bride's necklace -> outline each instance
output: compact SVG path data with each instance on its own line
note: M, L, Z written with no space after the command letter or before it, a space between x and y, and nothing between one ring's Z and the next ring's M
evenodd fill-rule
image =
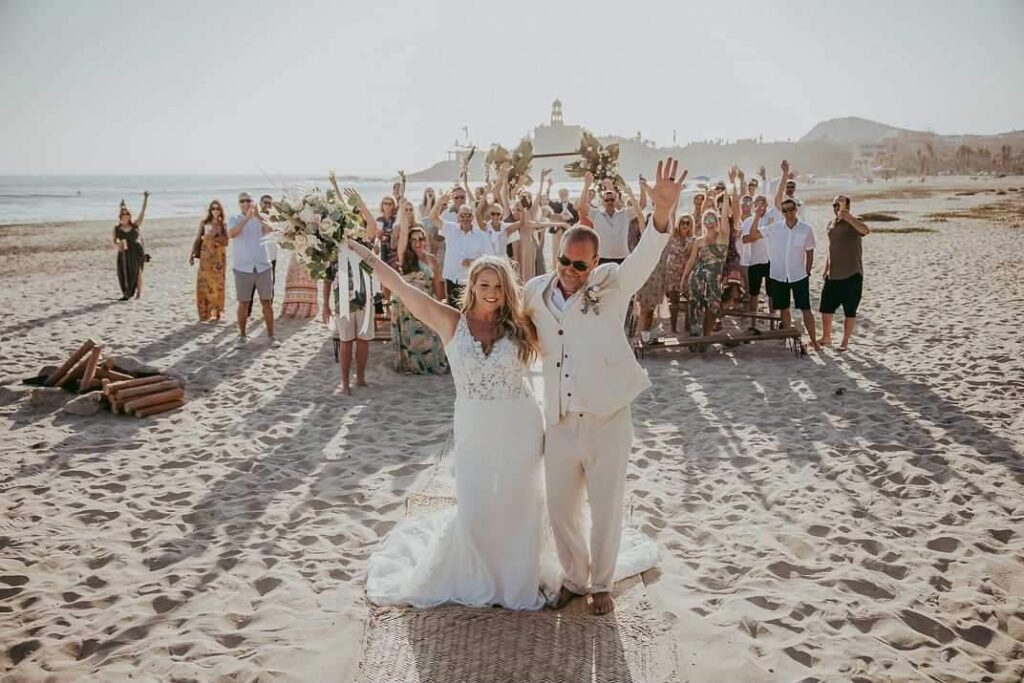
M497 340L496 338L497 326L496 321L476 320L466 315L468 329L473 340L480 344L482 350L485 356L489 356Z

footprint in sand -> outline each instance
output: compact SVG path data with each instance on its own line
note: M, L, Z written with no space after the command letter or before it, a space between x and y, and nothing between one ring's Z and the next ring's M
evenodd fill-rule
M940 552L951 553L955 551L960 547L960 543L957 539L950 537L938 537L927 542L926 545L929 549Z

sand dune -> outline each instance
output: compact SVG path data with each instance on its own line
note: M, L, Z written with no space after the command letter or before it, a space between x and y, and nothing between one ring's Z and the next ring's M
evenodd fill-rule
M451 493L447 458L453 390L450 377L402 377L391 372L389 348L373 346L368 390L341 397L327 333L319 323L281 322L282 348L268 349L259 330L245 350L232 349L232 325L194 323L194 277L186 263L192 222L152 220L144 228L152 256L142 301L119 302L108 225L89 223L0 228L6 315L0 322L0 488L0 680L349 681L359 677L364 630L370 611L362 589L366 560L376 543L404 514L411 492ZM959 180L938 185L865 188L853 211L895 211L902 221L885 227L921 227L934 232L880 233L865 239L866 287L859 334L849 354L825 351L802 359L771 343L696 354L675 350L645 359L655 385L635 403L636 440L629 476L632 522L662 547L662 567L645 576L649 626L672 642L647 673L625 670L633 680L730 681L854 680L1019 681L1024 675L1024 264L1023 232L981 217L928 219L929 213L967 210L1004 201L1024 206L1022 193L959 195L958 190L1019 186L1020 182ZM186 377L189 401L182 410L156 418L74 417L31 407L16 380L58 360L86 336ZM823 245L827 190L807 192L809 216Z

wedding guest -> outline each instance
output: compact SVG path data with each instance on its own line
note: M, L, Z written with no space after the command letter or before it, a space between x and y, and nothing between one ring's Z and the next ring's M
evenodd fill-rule
M392 189L392 197L396 203L400 203L405 198L406 186L406 176L403 169L398 171L400 180L394 183Z
M439 236L440 223L436 224L431 220L431 216L436 200L436 194L433 187L427 187L424 191L421 203L418 212L421 221L428 235L430 250L443 264L444 260L444 240Z
M741 256L747 268L747 279L749 296L748 307L749 312L756 313L758 309L760 293L763 285L768 299L768 309L774 313L774 309L771 303L771 297L769 273L769 256L767 244L764 240L754 241L750 235L753 218L753 213L741 224ZM770 224L782 219L782 214L773 207L769 208L767 197L763 194L755 196L754 209L763 212L762 221L766 224ZM757 332L756 319L751 318L750 332Z
M694 194L692 201L692 208L691 215L695 226L698 232L702 232L702 224L701 222L703 213L704 203L706 199L706 194L703 192L698 192Z
M209 204L206 217L200 221L197 235L194 241L188 263L192 265L199 259L199 267L196 283L196 302L199 321L220 320L225 308L225 294L226 262L228 239L224 209L217 199Z
M568 188L561 188L558 193L558 199L550 201L549 206L555 216L569 227L575 225L579 220L579 214L575 206L570 200L570 194ZM567 228L553 228L549 230L552 240L552 270L557 269L557 257L560 252L560 245L562 236Z
M688 291L688 301L689 335L693 337L710 336L721 308L722 294L722 271L728 248L728 236L717 211L709 208L702 217L703 233L694 241L689 259L683 271L683 281L687 283Z
M414 374L447 374L450 369L440 337L430 328L412 314L399 298L393 304L391 340L395 350L395 367L397 371ZM445 289L439 262L428 250L428 238L424 229L417 225L409 230L408 243L400 261L402 279L439 301L445 301Z
M601 193L602 207L601 211L591 211L589 205L580 205L579 210L581 221L585 217L593 222L593 228L600 238L599 264L611 262L621 264L629 254L628 244L629 226L631 220L635 218L642 224L645 220L636 201L629 209L615 209L619 198L615 189L609 189L608 184L603 182L604 186ZM588 172L584 179L583 196L587 195L593 180L592 174Z
M381 201L379 207L379 213L375 220L377 227L377 235L380 241L380 256L390 267L398 269L398 234L396 227L398 217L397 206L397 200L391 196L385 196Z
M279 343L274 334L274 317L272 305L273 285L272 264L264 237L272 232L271 226L257 209L249 193L243 191L239 196L240 214L232 217L229 223L228 236L232 243L232 254L236 293L238 299L237 316L239 335L235 342L236 348L247 344L246 332L252 298L258 293L270 346L277 347Z
M473 209L466 203L466 192L461 188L457 188L451 193L447 193L439 199L431 215L431 219L441 225L440 234L445 241L445 258L443 270L449 304L457 308L461 299L462 289L467 281L468 267L478 257L491 254L493 247L490 237L474 225ZM447 206L450 199L454 197L458 204L461 191L461 203L457 207L455 222L440 214Z
M366 387L365 374L369 351L369 343L375 336L372 301L368 303L369 281L365 273L359 268L353 269L352 264L347 264L347 271L349 298L349 314L347 318L341 316L340 287L335 287L334 283L338 276L338 265L336 260L327 270L323 285L322 323L329 326L333 315L334 328L339 340L339 350L340 382L342 393L351 395L350 380L353 354L355 350L356 380L356 387ZM333 311L331 307L332 298L334 305ZM353 270L358 272L357 278Z
M810 306L809 277L812 268L815 243L813 231L810 225L798 219L796 201L788 198L781 202L782 220L766 225L763 229L759 226L766 212L756 207L750 234L752 243L764 238L768 247L770 266L770 294L772 301L772 308L781 311L782 327L788 327L792 324L790 311L791 297L797 309L801 311L808 336L814 349L819 348L815 333L815 320Z
M831 333L834 313L842 305L844 313L843 336L838 352L847 351L855 326L857 311L861 300L863 286L862 237L870 233L870 227L850 212L850 198L844 195L837 195L833 201L834 217L827 226L829 249L824 268L824 281L819 309L821 314L823 335L818 344L825 345L831 344Z
M664 273L666 294L669 302L669 317L671 333L676 333L678 316L681 308L681 302L685 296L688 303L688 285L683 275L693 247L693 217L687 213L679 217L675 229L665 250L665 260ZM683 309L684 315L684 328L689 329L689 321L688 309Z
M276 284L276 265L279 253L279 249L276 242L268 240L265 245L271 265L271 278L272 282L271 295L271 304L273 303L274 287ZM273 199L270 195L264 194L259 198L259 211L265 221L271 218L273 208ZM247 317L251 317L253 304L257 293L254 284L249 300L247 311Z
M315 319L319 306L317 284L311 277L306 266L299 259L294 251L288 263L288 268L285 285L285 295L280 317L291 319Z
M738 168L734 167L728 172L730 190L727 195L724 186L719 196L722 206L721 215L724 228L728 236L728 246L726 258L723 267L722 282L723 296L723 308L730 310L738 306L744 292L744 280L741 269L739 247L742 243L740 236L740 227L741 223L736 181L738 172ZM717 324L715 329L720 329L721 325Z
M137 220L133 221L131 212L124 200L121 201L119 212L119 222L113 232L113 241L117 249L117 273L123 301L128 301L133 295L137 299L142 296L143 270L147 259L141 234L141 229L148 204L149 191L144 191L143 196L143 203Z

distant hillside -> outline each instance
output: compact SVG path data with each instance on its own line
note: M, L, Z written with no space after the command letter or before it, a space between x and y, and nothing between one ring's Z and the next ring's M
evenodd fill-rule
M857 117L845 117L830 120L819 123L800 139L800 142L808 142L827 141L844 146L875 143L887 135L911 131Z

